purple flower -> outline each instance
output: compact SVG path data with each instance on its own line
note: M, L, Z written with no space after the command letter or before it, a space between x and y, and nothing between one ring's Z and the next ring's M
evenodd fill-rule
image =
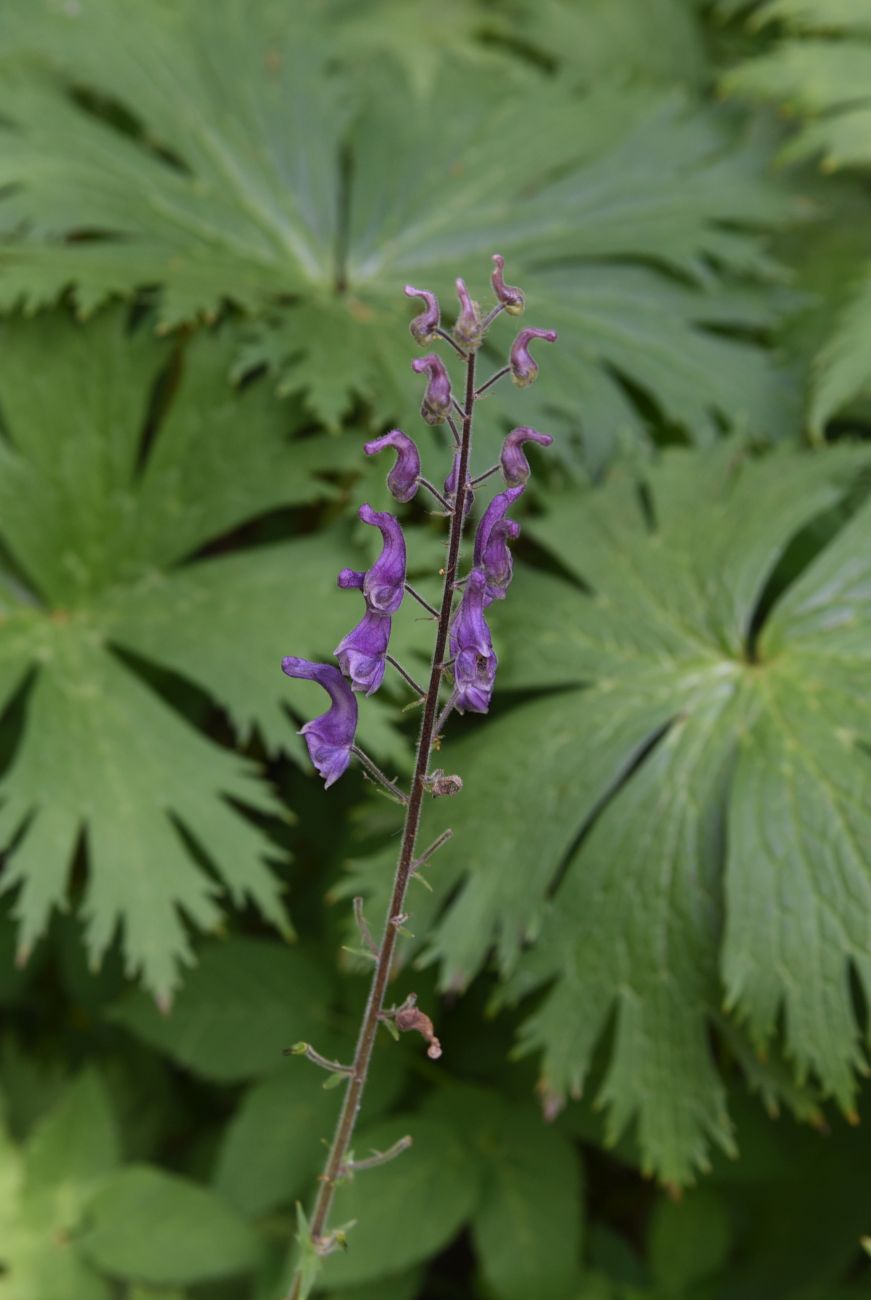
M491 636L483 613L486 579L482 569L473 568L466 582L461 603L451 630L451 651L454 658L454 703L458 711L486 713L489 708L498 660L493 650Z
M429 376L421 408L421 415L428 424L435 425L444 422L451 408L451 388L449 376L441 359L433 352L421 358L414 359L411 364L414 371L418 373L427 372Z
M493 254L492 259L495 268L491 276L491 282L493 290L498 300L510 315L520 315L524 311L525 299L523 292L518 288L506 285L503 276L504 258L498 254Z
M389 447L395 449L397 454L395 463L387 477L387 484L393 496L401 502L406 502L413 498L417 492L421 466L418 450L413 440L399 429L395 429L382 436L365 444L364 451L368 457Z
M505 519L506 512L526 488L522 485L507 489L493 498L479 523L474 544L473 563L476 569L483 571L486 581L483 603L485 608L495 599L503 599L512 578L513 564L508 544L508 538L515 539L519 535L520 527L515 521Z
M334 651L343 673L349 680L353 691L364 692L368 696L374 693L381 684L386 666L386 654L390 636L392 618L367 608L362 620L339 644Z
M406 285L404 289L406 296L421 298L425 305L424 310L410 322L409 329L416 342L421 345L434 341L438 337L437 333L440 323L440 311L437 297L432 293L417 289L410 285Z
M480 346L482 338L482 321L478 305L472 301L463 279L458 277L455 282L457 294L460 302L461 311L455 323L453 331L454 338L464 347L468 349L474 349Z
M509 363L514 383L519 387L526 387L535 380L539 372L539 366L529 352L529 341L534 338L540 338L553 343L558 337L556 331L525 328L516 337L510 351Z
M507 435L504 441L501 454L501 462L502 472L506 483L511 486L527 483L530 473L530 465L521 449L523 442L532 441L542 446L549 446L553 441L552 436L538 431L528 426L522 426L514 429Z
M332 705L327 712L304 725L299 733L304 737L312 761L328 788L344 773L350 763L350 753L356 730L358 713L357 702L345 679L336 667L293 657L285 657L282 661L282 671L290 677L313 680L323 687L331 697Z
M406 549L404 536L398 520L391 513L374 511L367 503L359 508L359 517L366 524L377 527L381 532L384 543L381 554L364 576L362 584L357 581L358 574L351 570L343 570L339 576L339 586L362 587L368 609L381 614L390 615L396 612L403 600L406 569ZM349 574L354 574L354 582L347 580Z

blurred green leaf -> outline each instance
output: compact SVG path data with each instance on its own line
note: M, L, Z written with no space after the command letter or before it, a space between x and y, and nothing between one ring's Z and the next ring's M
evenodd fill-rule
M188 1181L151 1167L130 1165L109 1178L90 1206L88 1230L77 1240L82 1253L99 1268L112 1276L162 1284L180 1284L208 1281L247 1270L256 1262L260 1248L254 1232L214 1194Z
M689 1193L677 1201L663 1197L658 1200L648 1230L648 1245L651 1273L655 1283L667 1296L695 1295L693 1287L721 1269L728 1256L732 1237L728 1208L723 1197L713 1190L703 1188Z

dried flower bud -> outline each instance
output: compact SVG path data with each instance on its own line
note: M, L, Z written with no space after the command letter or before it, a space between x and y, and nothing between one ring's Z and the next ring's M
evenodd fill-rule
M431 1018L417 1008L415 995L411 993L403 1005L395 1013L393 1018L396 1026L401 1032L415 1031L420 1033L429 1044L427 1055L432 1059L438 1059L442 1054L441 1044L435 1034Z
M382 436L365 444L364 451L368 457L387 448L393 448L397 454L395 463L387 477L387 484L393 496L400 502L406 502L412 499L418 491L420 471L420 458L417 447L413 440L399 429L395 429Z
M556 331L525 328L516 337L510 351L509 363L514 383L519 387L525 387L534 382L539 372L539 366L529 352L529 341L534 338L539 338L552 343L558 338Z
M494 254L492 258L494 269L491 276L491 284L497 300L502 304L507 312L512 315L519 315L523 313L525 305L525 298L523 293L519 288L506 285L503 278L504 258L499 254Z
M362 692L369 696L377 690L382 682L386 666L386 656L391 630L392 618L367 608L363 618L339 644L333 652L338 660L342 671L349 680L353 691Z
M543 446L550 446L554 440L551 435L545 434L527 426L521 426L512 430L504 440L500 458L502 471L506 483L511 486L515 486L526 483L530 475L530 466L521 448L524 442L531 441Z
M356 731L358 712L356 699L340 671L332 665L320 664L294 657L285 657L282 661L282 671L290 677L317 681L331 696L332 706L327 712L304 725L299 733L304 737L312 761L328 788L344 773L350 763L350 753Z
M394 614L404 598L406 567L406 549L404 537L400 523L391 513L374 511L370 505L364 503L359 510L359 516L362 522L378 528L381 532L384 544L381 554L373 565L365 574L362 588L368 609L381 614ZM343 575L354 571L342 570Z
M451 630L451 651L454 658L453 668L455 695L455 706L459 712L468 711L482 713L488 712L498 660L493 650L491 635L483 613L486 579L482 569L474 568L469 575L463 593L463 597Z
M461 307L461 311L454 325L453 336L462 347L468 350L473 350L479 347L483 337L481 313L478 304L472 301L463 279L457 278L455 284Z
M443 362L436 354L431 353L421 358L414 359L411 364L413 370L418 373L426 372L429 376L421 407L422 418L431 426L444 422L450 410L452 397L450 380Z
M456 774L446 774L443 769L435 769L425 780L426 788L433 798L454 797L462 791L463 785L462 778Z
M437 297L433 293L417 289L410 285L406 285L404 289L406 296L421 298L425 305L424 310L410 322L409 329L416 342L422 346L433 341L438 337L437 333L440 323L440 311Z

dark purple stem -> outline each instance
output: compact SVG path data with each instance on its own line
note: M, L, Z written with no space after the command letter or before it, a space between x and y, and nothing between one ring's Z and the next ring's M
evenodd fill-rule
M416 755L414 772L406 809L402 840L391 897L353 1062L335 1134L322 1175L309 1226L313 1242L322 1241L338 1180L342 1175L360 1107L394 957L398 934L392 919L403 914L408 885L414 871L416 838L418 833L432 744L435 734L444 659L447 646L464 521L475 390L475 352L467 354L466 391L458 469L458 487L452 517L437 630ZM299 1300L302 1280L297 1271L286 1300Z

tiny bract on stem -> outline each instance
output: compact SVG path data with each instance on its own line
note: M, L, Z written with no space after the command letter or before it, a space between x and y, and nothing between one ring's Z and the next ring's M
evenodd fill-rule
M387 1010L384 1003L399 934L406 919L406 892L418 868L450 837L448 831L419 856L415 851L424 797L456 796L463 788L460 777L429 768L433 749L452 713L489 711L498 663L484 611L493 600L504 598L513 572L508 542L519 535L520 525L506 515L523 492L531 470L519 446L527 440L547 446L552 438L524 425L507 434L499 464L475 478L470 474L475 403L508 373L521 388L535 380L539 369L529 353L530 339L556 340L553 330L523 329L512 342L506 364L476 388L477 353L500 314L519 315L525 304L521 290L504 284L502 258L496 253L491 283L497 303L484 315L461 279L456 280L460 309L452 332L443 329L437 296L406 285L405 294L423 300L424 309L410 324L411 335L420 346L446 340L465 368L462 398L456 397L446 365L435 352L413 361L412 369L427 376L420 415L428 425L448 424L455 444L443 494L422 476L418 447L404 431L395 430L364 445L367 456L392 449L396 458L387 480L394 498L403 503L411 500L422 485L435 495L449 523L448 550L438 608L421 599L406 582L406 547L400 523L396 516L361 506L360 518L381 530L384 546L373 567L364 572L344 568L337 579L341 588L361 591L365 606L362 619L334 649L339 667L288 657L281 662L287 676L314 679L330 693L333 707L301 729L313 763L328 787L344 773L353 757L405 807L405 817L392 892L380 942L369 939L375 966L352 1063L347 1067L326 1061L307 1043L298 1052L344 1080L345 1094L312 1211L300 1243L302 1258L331 1253L339 1237L327 1227L336 1186L348 1174L350 1149L379 1024L424 1035L431 1060L443 1053L430 1016L419 1007L413 992L398 1009ZM388 662L422 700L422 716L413 771L407 790L399 789L356 744L357 693L370 695L379 689ZM434 640L428 684L421 686L388 651L393 619L407 593L415 597L434 617ZM479 486L500 470L507 486L491 500L477 527L470 572L459 576L463 533ZM303 1300L312 1287L311 1267L296 1270L286 1300ZM358 1171L373 1162L352 1162ZM363 911L356 903L358 928Z

